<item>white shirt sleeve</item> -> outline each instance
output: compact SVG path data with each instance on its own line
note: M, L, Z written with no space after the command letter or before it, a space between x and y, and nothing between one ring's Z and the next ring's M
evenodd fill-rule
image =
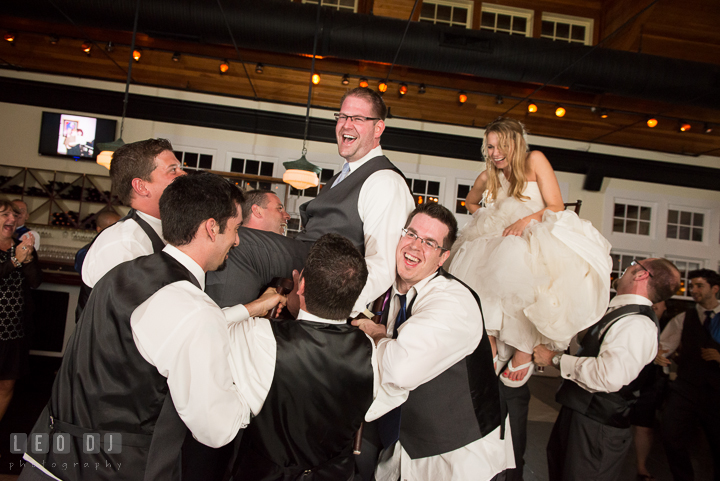
M635 379L645 365L649 364L656 357L658 346L656 325L646 316L630 315L619 320L608 329L597 357L578 357L564 354L561 358L561 374L563 378L575 381L583 388L591 392L615 392Z
M665 328L660 335L660 348L669 351L663 355L667 358L676 351L680 344L685 317L685 312L682 312L669 321Z
M367 282L353 309L353 316L360 312L388 289L395 280L396 270L395 251L408 215L416 206L404 179L394 171L384 170L373 173L364 183L359 194L358 205L358 213L363 222L365 245L365 258L369 273Z
M474 351L482 338L483 326L481 315L476 302L467 289L457 282L439 277L421 289L412 309L412 316L398 329L398 339L384 338L378 344L378 358L381 386L376 399L366 415L368 421L375 419L404 402L410 391L433 379Z
M154 253L152 242L139 225L132 218L113 225L104 230L90 247L83 263L82 272L82 281L91 288L109 271L121 263Z
M222 312L208 296L187 281L181 281L162 288L136 309L131 316L131 325L135 343L142 356L157 368L158 372L167 378L169 389L179 415L198 441L212 447L219 447L231 442L239 430L249 424L250 410L234 381L231 367L236 364L230 346L225 317Z

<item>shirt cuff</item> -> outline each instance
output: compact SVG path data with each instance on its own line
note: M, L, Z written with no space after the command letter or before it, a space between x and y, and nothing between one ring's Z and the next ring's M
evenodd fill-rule
M224 315L227 323L230 324L247 320L250 316L248 311L246 307L242 304L238 304L238 305L221 309Z
M563 354L560 359L560 371L562 379L572 379L572 376L575 370L575 364L578 358L574 356L567 354Z

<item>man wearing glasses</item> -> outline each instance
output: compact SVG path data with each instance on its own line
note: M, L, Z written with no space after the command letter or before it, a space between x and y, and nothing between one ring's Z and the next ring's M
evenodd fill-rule
M367 422L377 419L377 430L383 449L375 475L378 481L395 481L400 478L418 481L453 480L489 481L509 467L515 467L508 418L501 415L498 383L493 366L491 349L484 327L480 303L475 292L441 269L457 236L457 222L449 210L437 204L429 203L418 207L410 215L396 249L396 278L383 314L385 325L366 320L353 321L377 343L377 360L382 383L376 399L366 415Z
M672 263L665 259L647 259L633 262L618 279L615 287L617 294L610 302L608 312L594 325L590 327L582 338L578 352L574 355L551 351L541 345L534 349L534 360L538 366L554 365L560 370L563 381L555 397L562 407L553 429L547 448L549 479L566 481L591 479L602 481L619 479L623 460L632 442L628 414L636 399L634 382L641 370L655 358L658 348L658 321L651 308L652 304L669 299L680 287L680 273Z

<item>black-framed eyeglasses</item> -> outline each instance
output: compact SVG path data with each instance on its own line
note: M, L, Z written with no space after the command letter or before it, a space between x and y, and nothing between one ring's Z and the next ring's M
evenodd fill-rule
M408 238L413 243L416 239L420 241L422 245L434 251L438 249L438 247L441 251L445 251L449 250L440 246L436 241L424 239L420 237L415 233L403 227L402 232L402 236Z
M375 121L378 120L382 120L379 118L374 118L362 116L350 116L343 114L339 113L335 113L334 116L337 122L342 122L343 123L347 120L355 124L361 124L366 121L371 120Z
M637 265L641 267L642 269L648 273L650 277L653 277L653 274L641 264L640 263L640 262L635 259L634 258L630 265L631 266Z

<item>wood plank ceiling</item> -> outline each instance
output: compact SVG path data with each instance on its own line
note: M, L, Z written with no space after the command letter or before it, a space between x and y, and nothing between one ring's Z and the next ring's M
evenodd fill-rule
M549 85L536 92L538 84L501 81L479 77L422 70L397 65L392 68L388 91L384 96L393 117L421 120L445 124L482 127L501 114L523 120L531 134L679 154L720 156L720 110L716 107L691 106L604 94L583 93ZM136 39L143 55L132 69L133 84L299 105L306 104L311 57L245 49L239 44L242 64L232 44L212 44L153 37L141 31ZM536 9L534 32L539 36L541 11L587 16L595 20L595 43L613 34L603 45L610 48L720 65L720 3L715 0L669 0L628 2L623 0L570 1L566 0L496 0L508 6ZM0 15L0 32L15 34L14 42L0 41L0 68L125 82L131 32L4 15ZM327 57L318 59L315 67L322 77L321 83L314 88L312 102L314 107L334 109L345 90L356 86L361 77L367 78L373 88L388 75L391 65L366 61L354 61ZM414 2L410 0L360 0L359 10L406 19ZM687 132L678 132L679 119L689 120L693 128ZM527 114L527 96L539 106L538 113ZM554 113L557 103L568 109L564 118L557 118ZM218 67L223 59L229 59L230 70L221 75ZM459 90L467 91L469 99L464 105L458 102ZM408 92L404 97L397 94L400 82L408 84ZM645 124L648 117L658 118L658 126L651 129ZM93 44L89 54L82 52L81 45L90 39ZM481 1L476 1L474 25L478 25ZM349 85L342 85L343 75L349 76ZM599 117L603 108L608 111L608 118ZM256 72L257 63L263 64L262 73ZM651 7L635 18L643 8L652 3ZM425 85L425 93L419 93L420 84ZM177 62L172 59L175 52L180 54Z

